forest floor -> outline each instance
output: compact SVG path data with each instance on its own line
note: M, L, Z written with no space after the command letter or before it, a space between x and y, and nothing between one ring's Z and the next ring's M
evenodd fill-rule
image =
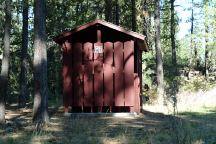
M31 109L27 109L17 110L16 107L9 107L7 111L7 126L4 128L0 128L0 143L19 144L73 144L71 143L80 144L85 144L89 143L96 144L128 144L126 143L139 144L141 143L146 144L205 144L203 143L212 144L216 144L216 108L206 108L206 111L198 112L190 112L180 113L176 116L170 115L165 115L161 113L155 113L147 111L143 111L139 116L130 118L100 117L68 117L64 116L62 107L54 108L50 108L50 123L38 130L31 122Z

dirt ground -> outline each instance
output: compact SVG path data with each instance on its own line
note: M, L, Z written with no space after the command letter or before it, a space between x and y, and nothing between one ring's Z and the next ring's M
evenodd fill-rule
M138 116L129 118L103 117L90 117L85 116L67 117L63 115L63 111L61 107L57 108L50 108L50 123L42 128L38 130L35 125L32 124L31 119L32 110L28 109L16 110L16 108L11 108L8 110L6 115L7 123L6 127L0 129L0 143L33 144L41 144L45 143L60 144L84 144L89 143L96 144L94 143L109 144L125 144L129 143L134 144L146 143L147 144L170 144L174 143L178 144L187 143L201 144L205 143L214 144L216 143L216 110L212 111L212 113L203 115L194 113L184 113L176 117L175 116L167 115L145 111Z

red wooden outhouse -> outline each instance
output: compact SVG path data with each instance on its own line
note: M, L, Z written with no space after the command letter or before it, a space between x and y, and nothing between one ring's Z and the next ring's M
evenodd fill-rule
M99 20L95 20L71 30L72 31L65 32L54 38L54 41L63 47L63 100L65 112L136 112L140 113L140 107L141 101L140 96L142 72L142 51L147 51L147 47L144 36L134 32L126 30L121 27L105 21Z

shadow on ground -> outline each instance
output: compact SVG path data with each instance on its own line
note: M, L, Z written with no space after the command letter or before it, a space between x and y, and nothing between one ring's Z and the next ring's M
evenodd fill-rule
M0 143L35 143L70 144L74 143L79 144L79 143L88 144L102 143L106 144L113 143L123 143L164 144L170 143L181 144L200 144L205 143L212 144L216 144L216 109L209 111L206 113L181 113L175 117L170 115L164 115L160 113L154 113L147 111L143 111L138 117L132 118L97 117L64 117L62 108L54 108L50 110L51 116L50 124L45 126L44 128L38 131L35 130L35 126L31 122L31 110L29 109L18 111L7 111L8 122L7 127L1 129L0 134Z

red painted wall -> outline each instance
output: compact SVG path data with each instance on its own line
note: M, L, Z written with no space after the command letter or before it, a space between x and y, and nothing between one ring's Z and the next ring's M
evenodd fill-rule
M85 108L89 112L94 112L96 107L97 111L102 111L106 107L109 112L125 110L131 112L140 112L140 80L138 75L134 70L134 65L137 60L134 60L134 50L135 48L134 41L129 41L123 42L117 41L119 42L92 43L88 42L84 43L73 43L65 42L63 45L64 50L63 55L63 63L64 65L63 70L64 88L63 90L65 111L68 111L69 106L73 109L79 108L80 111L85 112Z

